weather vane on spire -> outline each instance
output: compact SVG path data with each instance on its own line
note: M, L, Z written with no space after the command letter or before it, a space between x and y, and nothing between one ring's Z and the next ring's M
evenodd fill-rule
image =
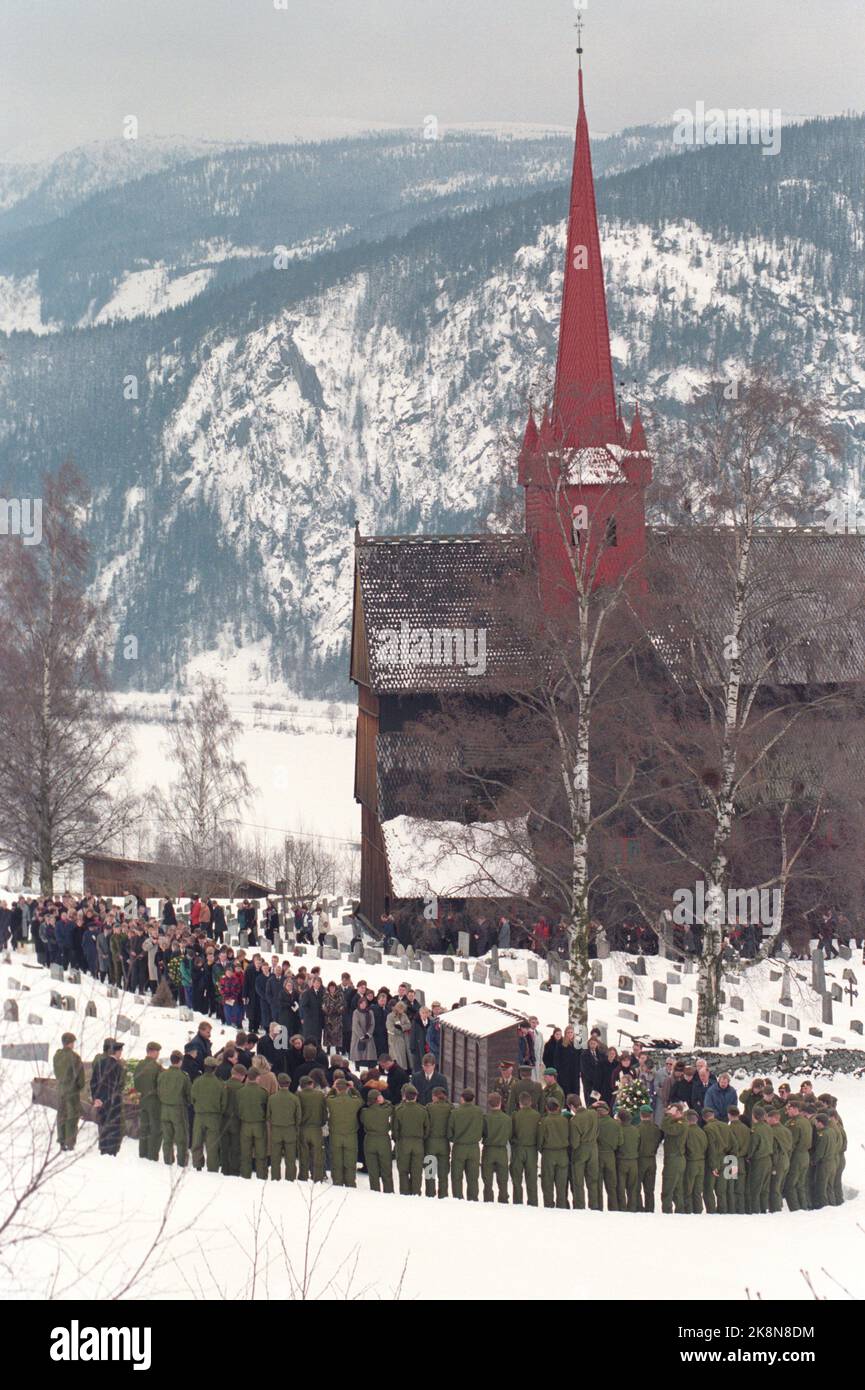
M583 17L582 13L583 5L582 0L575 0L575 7L578 12L578 17L575 26L577 33L578 44L576 50L579 68L581 71L583 50L582 43L582 37Z

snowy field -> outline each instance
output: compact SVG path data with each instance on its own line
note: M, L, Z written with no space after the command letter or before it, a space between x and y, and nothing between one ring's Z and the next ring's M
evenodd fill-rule
M190 1296L225 1299L284 1297L415 1299L591 1299L622 1287L653 1299L811 1299L803 1270L821 1296L831 1300L865 1296L865 1159L861 1137L865 1080L822 1072L816 1055L815 1086L835 1093L849 1134L844 1207L768 1217L679 1218L642 1214L551 1211L369 1193L362 1173L355 1191L183 1172L137 1159L137 1141L125 1140L117 1160L98 1155L95 1126L84 1124L76 1154L61 1160L21 1215L19 1223L38 1236L22 1245L10 1265L6 1295L18 1299L48 1296L154 1298ZM115 1000L87 976L79 986L53 981L27 955L0 966L0 995L18 1002L21 1023L0 1023L1 1042L42 1041L52 1055L62 1031L72 1027L85 1060L94 1057L122 1014L141 1030L138 1038L125 1032L127 1057L138 1059L151 1035L168 1051L191 1037L199 1020L181 1022L175 1011L157 1011L126 996ZM346 968L375 987L407 979L448 1008L459 1000L500 1000L539 1017L543 1031L565 1020L566 998L526 977L527 957L499 955L514 982L501 988L465 981L458 970L426 973L400 965L345 966L341 961L322 962L325 980ZM2 1065L3 1111L8 1123L0 1136L0 1183L7 1208L50 1143L54 1112L29 1105L30 1079L50 1072L50 1064L6 1061ZM608 998L593 1003L592 1021L605 1025L612 1044L619 1028L691 1041L694 1014L670 1015L688 995L688 976L667 988L672 1005L651 1002L655 984L676 973L666 961L649 960L646 977L631 976L639 1022L621 1018L616 977L627 973L627 956L615 954L601 965ZM724 1031L735 1028L743 1046L770 1043L757 1033L763 1009L778 1010L779 983L765 964L746 981L727 981L728 998L737 990L743 1010L725 1012ZM804 969L793 966L793 1007L804 1030L816 1007ZM824 1043L862 1045L849 1026L856 1014L840 1003ZM74 1014L48 1008L51 987L75 998ZM233 1034L214 1023L214 1049ZM850 962L829 962L827 977L831 978ZM96 1005L97 1018L84 1017L88 1000ZM770 1023L773 1045L780 1041L779 1027ZM31 1011L42 1018L40 1025L25 1022ZM12 989L10 978L29 988L27 993ZM313 1273L302 1274L307 1250ZM294 964L313 962L309 953Z

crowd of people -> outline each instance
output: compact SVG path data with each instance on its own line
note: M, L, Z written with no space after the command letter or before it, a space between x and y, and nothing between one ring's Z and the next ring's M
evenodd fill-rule
M324 1181L328 1171L334 1186L356 1187L359 1164L373 1191L394 1192L394 1162L399 1193L537 1205L548 1207L637 1212L654 1212L659 1164L663 1213L757 1214L814 1209L842 1203L846 1137L835 1098L804 1081L797 1092L758 1077L738 1095L726 1073L713 1077L698 1058L692 1067L670 1058L651 1063L652 1089L647 1100L632 1108L623 1101L634 1093L625 1067L619 1073L612 1105L599 1094L591 1076L587 1095L562 1091L556 1066L545 1066L538 1082L531 1066L504 1062L483 1109L471 1088L452 1099L435 1053L426 1051L412 1076L387 1053L356 1075L348 1058L296 1033L282 1056L274 1032L261 1037L254 1052L244 1032L213 1056L210 1025L204 1021L184 1051L172 1051L164 1067L159 1042L149 1042L131 1077L136 1098L141 1158L186 1166L246 1178ZM122 1141L127 1080L122 1041L108 1038L90 1070L89 1091L99 1127L100 1152L116 1156ZM66 1033L53 1061L59 1096L58 1137L62 1150L74 1149L87 1079L72 1033ZM599 1051L596 1032L586 1051Z

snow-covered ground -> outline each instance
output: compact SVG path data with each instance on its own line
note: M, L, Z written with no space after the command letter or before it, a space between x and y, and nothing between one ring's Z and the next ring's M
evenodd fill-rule
M824 1073L815 1054L815 1085L836 1095L849 1135L845 1206L771 1218L745 1217L716 1219L708 1231L661 1215L549 1211L370 1193L361 1173L354 1191L287 1183L273 1184L177 1170L139 1160L136 1141L126 1140L116 1161L97 1154L94 1126L85 1124L72 1161L63 1160L21 1215L40 1236L21 1247L6 1295L43 1298L49 1290L81 1298L198 1296L225 1299L299 1296L294 1275L302 1266L310 1218L314 1224L309 1248L319 1256L308 1297L587 1299L626 1286L658 1299L812 1298L801 1271L807 1271L821 1297L840 1299L865 1295L863 1079ZM79 986L52 981L27 954L0 966L0 995L18 1001L21 1023L0 1023L1 1042L43 1041L52 1053L64 1029L75 1031L82 1056L94 1057L122 1014L139 1028L139 1037L124 1032L128 1057L138 1058L152 1035L166 1051L185 1042L199 1024L134 1002L131 996L110 1000L104 987L86 977ZM437 964L433 974L392 964L345 966L342 961L322 962L325 980L346 968L375 987L407 979L446 1007L466 1000L498 1000L539 1017L543 1031L565 1021L566 997L527 977L527 956L499 959L514 981L500 988L473 982ZM615 954L601 964L608 997L592 1005L592 1021L606 1024L610 1042L618 1042L616 1028L691 1041L694 1015L669 1015L666 1005L651 1001L654 983L676 973L666 961L649 960L645 978L629 973L626 955ZM9 1061L2 1063L3 1115L16 1117L0 1134L0 1190L7 1205L32 1171L34 1157L48 1145L55 1112L29 1105L30 1079L49 1072L51 1064ZM725 1009L724 1031L735 1031L743 1045L771 1045L757 1033L762 1010L778 1010L779 985L769 963L725 988L742 999L742 1010ZM816 1003L804 969L793 964L793 1009L806 1029ZM848 1025L856 1013L840 1003L824 1042L860 1042ZM622 973L632 978L639 1023L621 1018L616 986ZM76 998L75 1013L49 1009L51 987ZM690 994L688 976L667 989L675 1008ZM854 962L829 962L827 975L838 979ZM214 1024L215 1048L231 1034ZM27 993L11 989L10 977L29 987ZM780 1043L780 1028L772 1024L772 1046ZM84 1016L92 1000L98 1017ZM31 1011L43 1022L25 1023ZM294 962L313 963L309 953Z

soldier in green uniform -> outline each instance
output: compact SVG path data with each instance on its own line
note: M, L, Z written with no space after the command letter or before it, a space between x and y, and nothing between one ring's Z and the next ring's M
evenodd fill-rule
M502 1111L502 1094L497 1090L488 1095L488 1110L483 1122L482 1170L483 1184L483 1200L491 1203L494 1199L494 1179L498 1189L498 1199L500 1203L508 1203L508 1145L512 1136L512 1119Z
M382 1092L374 1088L368 1092L366 1107L360 1112L360 1120L364 1134L364 1155L371 1191L393 1193L393 1157L391 1143L391 1132L393 1107L384 1097Z
M207 1172L219 1172L219 1152L226 1101L224 1083L216 1077L215 1070L218 1064L217 1059L211 1056L204 1059L204 1073L192 1083L191 1092L194 1115L192 1145L192 1158L195 1169L200 1171L204 1166L206 1152Z
M706 1211L711 1214L726 1213L727 1207L727 1184L723 1178L724 1158L728 1141L726 1126L722 1124L711 1108L704 1108L703 1112L704 1128L707 1144L703 1197Z
M157 1085L162 1069L159 1063L160 1044L152 1042L147 1045L144 1058L136 1066L133 1079L133 1086L139 1097L139 1157L158 1162L161 1137L161 1114Z
M541 1118L530 1092L524 1090L520 1096L518 1109L511 1117L512 1131L510 1171L514 1204L523 1204L523 1182L525 1182L527 1205L538 1207L538 1134Z
M538 1142L541 1159L541 1183L544 1208L568 1209L569 1149L569 1120L562 1114L557 1096L547 1094L546 1100L546 1113L540 1120Z
M479 1196L479 1178L480 1162L479 1147L483 1132L483 1112L475 1103L475 1094L470 1088L461 1092L460 1103L453 1108L449 1121L448 1136L451 1142L451 1187L453 1196L461 1199L463 1195L463 1174L466 1179L466 1194L469 1201L477 1201Z
M607 1102L598 1102L596 1106L599 1118L598 1138L599 1188L606 1193L607 1210L618 1211L618 1197L616 1155L622 1144L622 1127L612 1118Z
M654 1122L654 1110L651 1104L643 1104L640 1108L638 1174L641 1201L640 1208L643 1212L655 1212L655 1192L657 1172L657 1152L663 1140L661 1128Z
M810 1154L814 1133L811 1123L802 1112L801 1103L799 1097L791 1097L787 1104L786 1115L786 1123L792 1138L792 1148L784 1195L790 1211L806 1210L810 1204L809 1182Z
M419 1105L417 1099L418 1091L412 1084L406 1084L402 1089L403 1100L395 1109L393 1117L393 1132L396 1148L396 1159L400 1194L405 1195L420 1195L423 1175L424 1144L429 1132L429 1118L426 1107Z
M170 1067L161 1072L157 1080L157 1093L160 1104L160 1117L164 1163L173 1165L176 1149L177 1161L180 1166L186 1166L188 1151L188 1109L191 1104L191 1088L188 1075L180 1069L184 1054L175 1050L170 1055Z
M729 1122L727 1131L728 1141L724 1162L728 1185L727 1194L727 1209L728 1213L745 1214L747 1209L747 1157L750 1146L750 1131L743 1121L738 1107L729 1107L728 1112Z
M599 1116L594 1108L585 1108L577 1095L573 1094L566 1097L570 1113L569 1124L570 1152L570 1177L574 1209L585 1210L587 1190L589 1208L598 1211L601 1207L599 1187L599 1169L597 1141L599 1122Z
M766 1111L762 1105L754 1105L752 1111L751 1137L748 1153L748 1206L751 1214L760 1214L767 1213L769 1209L769 1194L772 1168L773 1144L772 1132L766 1122Z
M553 1098L557 1100L560 1110L564 1109L565 1101L564 1092L557 1082L557 1070L553 1067L547 1067L543 1073L543 1083L541 1101L541 1110L542 1116L546 1114L546 1103L548 1099Z
M846 1165L847 1136L841 1119L837 1111L835 1098L829 1095L825 1098L828 1104L827 1112L830 1120L830 1129L834 1135L837 1152L836 1157L836 1165L831 1188L828 1193L830 1203L834 1205L843 1205L843 1175Z
M814 1139L811 1152L812 1160L812 1206L816 1211L827 1205L830 1183L834 1175L835 1162L834 1145L830 1130L830 1122L826 1113L817 1113L814 1123Z
M297 1172L298 1135L301 1118L301 1108L299 1098L290 1090L290 1077L283 1072L277 1076L278 1090L269 1096L267 1104L267 1122L268 1130L271 1180L281 1180L283 1160L285 1164L285 1176L288 1181L295 1181Z
M448 1193L448 1181L450 1162L450 1150L448 1136L450 1117L453 1108L448 1099L446 1091L441 1086L432 1090L432 1099L426 1108L429 1120L429 1129L424 1148L425 1195L429 1197L446 1197Z
M742 1114L742 1121L749 1129L752 1122L752 1114L755 1104L762 1104L764 1085L763 1078L754 1078L750 1087L740 1093L739 1098Z
M61 1048L54 1053L53 1070L58 1083L58 1111L57 1126L58 1140L61 1151L70 1151L75 1148L81 1111L81 1095L85 1086L85 1070L80 1056L74 1049L75 1035L66 1031L61 1037Z
M499 1076L491 1088L500 1095L502 1109L506 1114L511 1090L514 1079L514 1067L511 1061L501 1061L499 1065Z
M699 1114L694 1110L688 1110L686 1117L685 1154L685 1171L683 1183L685 1210L693 1214L703 1214L703 1196L706 1172L706 1156L708 1143L705 1133L699 1126Z
M229 1078L225 1083L226 1097L221 1145L221 1162L222 1170L225 1175L240 1176L240 1118L237 1103L239 1093L245 1084L246 1070L241 1063L233 1065Z
M358 1114L364 1106L361 1098L345 1079L339 1079L334 1082L333 1092L326 1099L331 1150L331 1177L334 1184L352 1188L356 1187L358 1147Z
M631 1111L623 1109L617 1113L616 1122L620 1125L622 1142L616 1154L618 1210L622 1211L637 1212L639 1208L639 1181L638 1177L640 1140L639 1135L639 1126L632 1123Z
M519 1077L512 1082L509 1092L507 1104L507 1112L512 1115L516 1113L519 1107L519 1097L524 1091L531 1095L533 1106L540 1116L543 1110L543 1095L544 1089L541 1084L533 1079L531 1067L521 1066L519 1070Z
M251 1179L254 1164L257 1177L262 1180L267 1179L267 1134L266 1125L268 1094L264 1088L259 1086L250 1067L244 1087L237 1093L236 1102L240 1125L240 1175L246 1179Z
M772 1171L769 1196L769 1210L774 1213L783 1211L783 1195L789 1168L793 1144L793 1137L788 1127L783 1124L780 1110L773 1108L767 1115L767 1122L772 1133L773 1146L772 1159Z
M684 1201L685 1143L687 1126L682 1113L683 1108L679 1103L667 1107L661 1126L664 1148L664 1158L662 1174L662 1213L672 1213L674 1206L677 1214L687 1211Z
M300 1078L298 1096L301 1108L301 1123L299 1139L299 1174L301 1182L311 1178L316 1182L323 1182L325 1175L325 1154L323 1130L327 1119L327 1108L325 1094L314 1085L309 1075Z

